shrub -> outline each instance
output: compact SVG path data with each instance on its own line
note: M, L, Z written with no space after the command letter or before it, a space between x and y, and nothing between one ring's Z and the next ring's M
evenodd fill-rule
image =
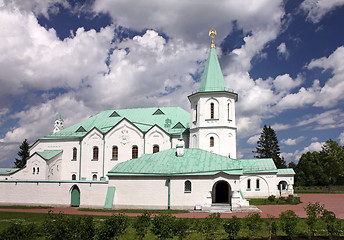
M158 238L162 239L173 238L174 234L174 223L175 217L170 215L171 214L162 214L160 215L156 215L153 219L153 225L151 230Z
M178 218L176 219L174 219L174 223L173 230L174 236L178 236L179 239L185 239L185 238L190 227L187 220L186 219Z
M245 219L246 221L246 225L249 231L249 235L251 239L253 236L257 236L257 232L259 232L261 230L262 226L261 215L258 213L253 213L255 214L250 213Z
M117 238L122 235L128 226L128 217L122 214L117 214L119 215L113 215L107 218L106 219L102 225L97 229L96 239L102 240L106 240L110 239Z
M320 218L322 211L323 213L324 206L319 204L319 202L317 202L313 204L312 203L308 203L306 207L304 207L305 212L306 210L307 217L306 222L308 226L311 236L314 236L316 231L316 223L319 218Z
M287 203L293 204L297 204L301 202L300 199L300 197L292 195L289 195L286 200Z
M277 198L273 195L271 195L266 199L270 202L274 202L276 199Z
M43 223L43 232L46 239L52 239L56 240L63 239L92 239L94 236L94 230L95 230L92 216L68 216L61 213L57 214L53 214L52 212L49 212L47 217Z
M235 216L232 217L232 218L226 221L223 225L225 230L229 237L229 239L235 239L237 235L240 230L241 226L241 223L239 218Z
M37 231L34 225L33 224L25 225L24 225L20 223L12 223L7 229L0 233L0 239L5 240L30 240L35 238Z
M326 224L327 230L329 235L332 240L332 236L337 235L339 235L341 224L336 217L335 213L331 211L324 209L321 217Z
M212 213L214 214L210 214L209 217L202 219L199 223L197 227L198 230L201 234L206 236L206 238L214 238L215 235L221 222L220 213Z
M295 236L296 232L296 229L295 229L298 222L298 217L294 211L290 210L286 210L279 215L281 228L291 239Z
M268 215L267 224L267 226L269 234L269 239L271 240L272 236L276 236L277 232L277 226L276 222L274 218L274 216L270 215Z
M147 233L149 226L150 228L151 220L151 214L147 211L143 212L145 213L140 214L142 215L136 217L136 221L134 222L133 226L135 230L137 235L138 235L139 239L143 239L144 237Z

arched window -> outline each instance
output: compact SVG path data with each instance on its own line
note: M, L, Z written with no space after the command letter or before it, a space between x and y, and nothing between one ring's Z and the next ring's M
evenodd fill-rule
M214 137L210 137L210 147L214 147Z
M92 181L97 181L97 175L95 174L93 174L92 179Z
M72 160L74 160L74 162L77 158L77 148L74 147L73 150L73 156Z
M138 147L137 146L133 146L132 149L132 159L138 158Z
M211 103L210 106L210 119L214 119L214 103Z
M118 147L117 146L113 146L112 149L112 159L117 160L118 158Z
M159 145L154 145L153 148L153 153L155 153L159 152Z
M195 121L197 121L197 115L198 115L197 111L198 105L196 103L195 108Z
M191 181L187 180L186 182L185 180L184 187L184 192L187 193L191 193L191 188L192 190L191 185Z
M37 174L39 174L39 167L37 167Z
M247 190L250 190L251 188L251 179L248 179L247 182Z
M260 180L258 179L256 179L256 189L260 189Z
M97 146L93 147L93 160L98 160L99 150Z
M35 167L33 167L33 174L35 174Z
M76 175L74 174L72 174L72 180L76 180Z

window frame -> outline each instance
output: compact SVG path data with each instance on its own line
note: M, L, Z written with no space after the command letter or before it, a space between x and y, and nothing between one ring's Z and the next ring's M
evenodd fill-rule
M75 146L72 151L72 161L76 161L77 159L77 149Z
M214 147L214 138L212 135L210 138L210 147Z
M251 179L247 179L247 189L245 190L250 191L251 191Z
M137 159L138 157L138 146L137 145L133 145L132 148L132 159Z
M153 147L152 151L153 149L153 153L156 153L160 151L160 148L158 144L154 144ZM156 150L157 148L157 152Z
M186 180L184 183L184 193L191 193L192 191L192 184L190 180Z
M99 157L99 150L98 146L94 146L93 149L93 156L92 161L98 161Z
M112 156L111 160L118 160L118 147L119 146L115 145L113 146L112 147Z
M256 189L254 190L259 191L260 191L260 179L256 179Z
M215 107L213 102L211 102L210 105L210 119L214 119L215 117L215 113L214 115L215 109Z

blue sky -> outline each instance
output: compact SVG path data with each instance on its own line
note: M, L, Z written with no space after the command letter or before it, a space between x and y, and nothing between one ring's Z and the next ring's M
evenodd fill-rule
M297 162L302 154L308 151L319 151L326 140L333 139L344 145L344 111L343 107L344 91L344 0L267 0L191 1L150 0L144 1L91 0L79 1L57 0L32 0L26 1L0 0L0 93L0 167L12 167L19 146L26 137L30 143L52 132L57 113L61 112L66 127L106 109L160 106L180 106L189 111L190 106L186 97L198 88L210 45L209 31L213 26L217 31L215 43L227 86L239 94L236 110L238 133L237 138L238 158L251 158L263 125L270 125L275 129L281 148L281 155L288 161Z

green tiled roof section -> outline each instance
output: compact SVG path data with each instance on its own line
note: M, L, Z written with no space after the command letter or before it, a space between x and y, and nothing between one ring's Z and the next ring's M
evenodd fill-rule
M284 169L278 169L277 175L295 175L295 173L293 169L291 168L286 168Z
M237 161L239 161L241 166L245 173L246 172L252 172L263 171L267 172L272 171L277 172L277 169L272 159L271 158L267 158L261 159L256 158L254 159L242 159Z
M49 160L57 155L63 151L61 150L45 150L42 152L37 152L37 154L43 158L45 160Z
M0 168L0 175L10 175L10 174L15 172L19 170L21 168Z
M215 48L211 48L209 54L204 71L199 89L199 92L220 91L227 91L221 68L219 63Z
M261 159L261 163L255 160L236 160L199 149L185 149L184 157L176 157L176 149L170 149L153 154L143 154L140 158L127 161L116 165L108 174L109 176L114 175L142 175L151 174L155 175L164 174L172 174L176 175L183 174L200 174L198 175L210 174L214 172L225 172L229 174L236 174L234 175L242 174L247 168L250 172L254 167L250 164L255 164L256 171L271 170L275 172L276 168L271 159Z
M161 108L141 108L127 109L107 110L100 113L94 116L92 116L76 124L66 128L58 132L42 138L43 139L55 139L68 138L83 137L91 130L95 127L103 133L106 133L124 118L128 119L131 122L143 132L147 131L156 124L167 132L171 134L179 134L181 129L172 129L173 126L179 122L184 126L188 127L190 120L190 114L182 108L178 107L159 107ZM110 117L114 111L120 116L117 117ZM153 114L159 109L165 114ZM87 132L83 132L77 131L82 126ZM171 124L165 124L167 119L171 121Z

